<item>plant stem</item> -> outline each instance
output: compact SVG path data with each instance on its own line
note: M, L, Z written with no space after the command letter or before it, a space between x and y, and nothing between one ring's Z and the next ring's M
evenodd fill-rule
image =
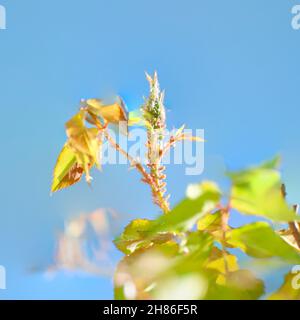
M122 149L118 143L116 143L114 139L110 136L106 130L104 130L104 135L108 142L118 151L127 158L130 163L130 165L134 167L140 172L143 177L143 181L148 184L151 188L153 194L158 201L155 202L163 211L165 213L169 212L170 210L167 202L162 195L153 178L150 174L148 174L144 167L138 162L130 155L124 150Z
M121 147L109 134L106 127L102 126L101 122L94 115L90 115L92 116L99 131L103 133L105 135L104 136L111 145L114 148L124 156L127 158L131 166L136 168L141 174L143 178L142 181L146 183L151 187L152 193L159 201L155 202L162 210L165 213L170 211L167 201L162 196L160 191L157 187L155 181L153 181L153 179L150 174L148 174L144 167L143 167L141 163L137 162L130 154L123 149Z

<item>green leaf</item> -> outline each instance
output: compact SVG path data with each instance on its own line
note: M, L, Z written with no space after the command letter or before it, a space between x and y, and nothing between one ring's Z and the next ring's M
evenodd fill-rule
M213 240L212 236L206 233L200 231L196 231L188 234L185 238L182 244L181 243L182 250L185 254L189 253L189 257L184 257L186 258L193 259L197 259L198 263L200 261L205 261L209 256L212 250L213 246Z
M281 222L285 222L299 220L299 218L292 209L288 206L281 193L281 180L280 175L276 168L278 164L278 158L275 159L261 165L261 166L238 172L229 174L232 181L231 203L231 207L245 214L262 216L271 220Z
M292 272L288 273L285 277L284 282L280 288L275 292L268 297L269 300L300 300L300 267L296 265L294 272Z
M221 197L220 191L216 184L207 181L200 184L190 185L187 190L187 198L186 198L171 210L171 212L162 216L156 220L152 229L152 233L161 232L173 232L178 233L183 232L189 230L194 226L198 219L205 214L214 210L216 206L219 202Z
M152 221L144 219L138 219L132 221L125 229L124 231L114 242L117 248L124 253L127 254L133 253L136 250L142 248L146 248L155 243L163 243L168 241L172 239L172 235L168 233L154 235L152 238L149 238L149 230L153 223Z
M257 222L255 223L249 224L233 230L227 233L227 242L232 245L239 248L246 253L251 256L259 258L266 258L277 257L288 263L300 263L300 254L291 246L284 241L267 223L263 222Z

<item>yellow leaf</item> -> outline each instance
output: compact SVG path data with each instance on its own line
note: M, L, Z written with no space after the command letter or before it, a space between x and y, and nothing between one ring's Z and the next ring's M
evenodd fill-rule
M81 110L80 112L76 114L73 118L66 123L66 129L67 135L69 139L69 145L74 151L77 154L83 154L79 157L82 161L83 155L90 158L88 162L91 163L92 162L99 166L99 155L100 147L102 142L99 136L99 130L96 128L86 128L84 124L85 116L85 111ZM83 163L87 162L86 160Z
M68 145L72 150L75 154L77 163L86 175L86 180L89 184L91 181L90 170L94 164L100 169L100 149L102 144L102 140L99 136L100 134L98 128L87 128L85 125L86 115L87 115L85 110L81 109L75 116L66 123L66 132L69 139L68 141Z
M90 169L94 164L94 162L92 158L85 154L80 152L77 152L76 154L76 158L80 167L81 167L84 172L86 176L86 180L88 184L90 184L92 179L92 178L90 175Z
M88 110L93 110L94 114L101 117L106 121L113 124L117 124L122 121L127 122L128 120L128 115L126 111L125 105L121 102L108 105L104 105L101 100L97 99L88 99L87 102Z
M92 115L100 116L101 114L101 108L102 108L104 104L102 100L100 99L92 98L94 99L89 99L85 101L86 103L87 108L88 112L94 114Z
M66 187L70 186L78 181L78 175L75 173L79 173L79 171L76 167L76 156L70 147L66 144L63 148L58 158L54 169L53 176L53 180L51 188L51 191L54 192Z
M216 280L218 284L223 285L225 284L226 280L225 276L224 275L226 272L226 264L228 269L228 271L231 272L237 271L239 268L237 260L237 257L233 255L226 251L223 254L222 250L221 250L216 247L214 247L209 261L206 267L210 269L212 269L216 270L221 273L218 276L217 280ZM226 258L226 263L225 261Z

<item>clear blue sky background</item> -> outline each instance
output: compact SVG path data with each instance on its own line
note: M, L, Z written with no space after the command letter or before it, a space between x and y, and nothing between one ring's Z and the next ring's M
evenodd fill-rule
M283 172L291 202L300 201L299 102L300 32L291 28L291 9L298 1L248 0L228 0L146 1L142 0L112 1L88 0L84 1L32 0L16 1L0 0L7 10L7 31L0 30L0 102L1 110L0 261L7 269L7 291L0 291L0 298L112 298L112 280L85 276L68 276L60 274L50 281L40 273L30 273L31 266L44 266L50 263L54 252L55 233L63 228L64 220L83 211L89 211L101 207L112 207L127 215L154 217L159 211L152 205L147 187L138 183L139 176L124 166L106 167L104 174L96 173L92 191L83 183L49 198L51 172L57 155L65 140L64 123L76 110L79 99L103 95L109 91L124 95L130 108L137 107L148 90L143 71L158 70L162 87L166 89L166 101L169 124L176 126L186 123L191 129L204 128L207 141L205 148L205 173L200 177L186 177L182 167L170 167L168 181L173 203L183 197L186 185L204 178L218 179L222 185L226 183L221 174L225 166L233 169L260 162L279 153L283 155Z

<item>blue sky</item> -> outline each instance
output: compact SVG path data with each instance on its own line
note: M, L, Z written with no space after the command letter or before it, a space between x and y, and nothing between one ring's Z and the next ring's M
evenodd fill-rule
M99 299L112 297L112 280L91 277L60 274L50 281L41 274L28 272L34 266L44 266L50 263L54 252L55 235L63 226L65 219L101 207L112 207L126 215L152 217L159 213L152 204L147 186L141 185L137 174L123 166L108 166L103 173L96 173L92 191L83 183L50 197L51 172L58 153L65 140L64 123L75 111L81 98L100 97L109 93L120 93L132 110L142 102L142 96L147 94L148 87L143 71L158 71L161 85L166 91L169 125L178 127L185 122L189 128L204 128L207 141L205 145L205 171L201 177L184 176L184 168L175 166L169 168L168 185L173 204L182 198L187 184L206 178L217 179L221 184L226 185L223 175L224 167L234 169L257 163L280 153L283 158L283 173L291 202L300 201L300 176L298 166L300 159L298 126L299 110L300 32L291 28L291 9L298 1L223 0L153 1L110 1L88 0L81 2L50 0L34 0L14 1L0 0L7 10L7 30L0 30L0 93L2 145L1 161L0 262L7 270L7 291L0 291L0 298L84 298Z

